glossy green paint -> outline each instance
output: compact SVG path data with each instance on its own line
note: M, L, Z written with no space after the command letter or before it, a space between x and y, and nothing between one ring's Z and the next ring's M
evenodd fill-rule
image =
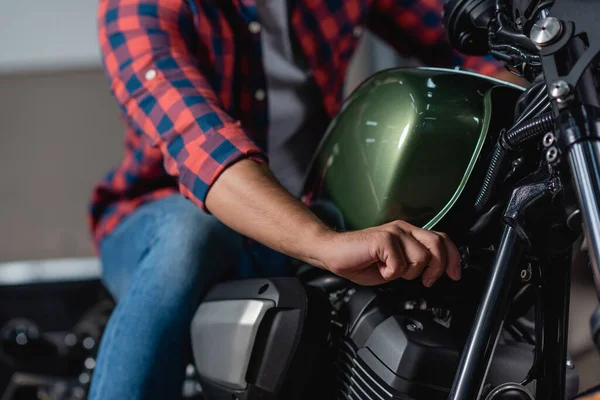
M330 125L309 172L304 194L308 201L320 200L333 203L343 216L346 229L360 229L399 219L429 229L438 223L459 198L470 176L487 134L492 111L491 93L494 87L508 85L503 82L463 71L438 69L413 68L387 70L376 74L366 81L351 95ZM514 96L510 96L510 103L501 106L514 108ZM514 91L522 91L519 87L510 84Z

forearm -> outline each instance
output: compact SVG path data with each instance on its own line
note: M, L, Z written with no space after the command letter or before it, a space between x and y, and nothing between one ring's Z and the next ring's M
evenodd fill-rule
M262 164L246 159L238 162L225 170L210 189L206 198L206 206L209 211L225 224L238 232L280 252L318 267L324 267L318 253L321 239L333 232L323 223L301 202L286 191L273 176L266 164Z

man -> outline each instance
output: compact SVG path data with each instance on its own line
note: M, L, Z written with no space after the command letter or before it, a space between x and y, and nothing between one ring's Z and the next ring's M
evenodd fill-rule
M334 232L298 200L304 172L329 121L340 108L345 72L363 27L372 30L404 53L418 57L431 66L460 66L492 75L498 67L486 60L461 57L446 44L440 22L440 4L434 0L100 0L99 35L104 62L114 94L126 118L126 152L122 162L95 191L91 215L91 225L104 268L104 280L118 304L103 336L90 395L90 399L176 399L180 392L185 366L190 357L189 323L204 294L214 283L227 279L289 273L284 254L364 285L374 285L398 278L422 280L429 287L444 273L454 280L460 279L459 253L444 233L426 231L400 221L356 232Z

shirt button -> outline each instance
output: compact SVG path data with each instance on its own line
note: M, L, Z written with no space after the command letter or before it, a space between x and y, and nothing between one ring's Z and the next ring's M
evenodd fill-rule
M145 79L149 81L150 80L154 79L157 75L157 71L154 69L150 69L146 71L145 75Z
M256 34L260 32L261 30L261 25L260 23L256 21L253 21L249 23L248 27L250 32L254 34Z
M263 101L265 99L266 95L265 91L261 89L258 89L255 93L254 95L255 99L259 101Z
M362 26L358 25L356 26L355 26L353 30L353 34L355 38L359 38L362 34L363 33L363 29Z

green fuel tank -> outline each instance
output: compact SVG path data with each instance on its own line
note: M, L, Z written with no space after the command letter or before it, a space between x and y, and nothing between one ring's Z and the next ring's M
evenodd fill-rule
M474 216L473 204L487 167L493 146L501 129L512 125L515 105L524 88L474 73L459 70L432 68L399 68L379 72L368 79L351 94L336 117L332 120L313 160L306 179L302 199L309 204L325 204L336 211L342 222L336 229L349 230L361 229L396 220L403 220L426 229L444 230L449 233L467 229L467 225Z

